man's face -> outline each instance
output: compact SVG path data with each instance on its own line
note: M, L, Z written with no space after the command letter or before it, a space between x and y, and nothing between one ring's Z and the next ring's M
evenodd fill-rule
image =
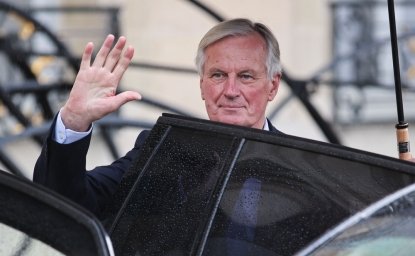
M207 47L205 51L205 62L202 76L200 80L201 93L210 120L215 121L255 128L262 129L265 121L265 112L268 101L273 100L277 92L280 80L280 75L276 75L271 82L267 76L267 71L265 63L266 57L266 45L263 39L257 34L253 34L248 36L230 37L225 38Z

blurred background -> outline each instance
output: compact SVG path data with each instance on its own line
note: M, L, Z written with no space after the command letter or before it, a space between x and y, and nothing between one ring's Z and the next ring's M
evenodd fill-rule
M92 0L88 1L62 0L14 0L0 2L0 169L30 178L44 136L47 132L51 120L66 99L78 67L80 55L86 43L92 41L98 47L107 34L124 35L136 50L135 57L120 86L120 90L138 90L143 96L143 101L128 103L118 112L95 125L94 135L88 158L88 167L110 163L116 156L125 154L133 145L139 130L150 128L162 113L167 112L206 118L204 107L199 90L199 79L194 70L194 58L198 42L205 32L221 20L239 17L245 17L267 24L280 42L282 64L284 69L283 81L276 99L269 105L268 114L274 125L285 133L314 140L340 144L350 147L397 158L395 127L397 117L387 4L387 0L229 0L225 1L215 0L194 1L186 0ZM396 0L395 5L405 118L410 125L410 134L412 139L411 124L415 118L415 0Z

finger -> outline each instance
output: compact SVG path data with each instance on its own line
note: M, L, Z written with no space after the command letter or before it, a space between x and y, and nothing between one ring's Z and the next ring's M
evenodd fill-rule
M141 100L142 96L137 92L131 91L126 91L121 93L120 93L111 98L111 103L113 110L119 109L121 106L128 102L135 100Z
M89 68L90 67L91 59L92 54L94 46L92 42L88 42L86 46L83 53L81 62L80 67L81 71L83 69Z
M124 91L126 92L122 92L117 95L118 96L123 99L121 101L125 103L134 100L141 100L142 97L140 93L133 91Z
M127 69L134 55L134 49L132 46L128 46L124 53L122 58L120 59L115 68L113 72L113 73L117 79L118 80L120 80L124 73Z
M120 37L117 42L116 44L110 52L105 62L104 67L105 68L112 72L117 63L118 63L123 50L126 44L126 38L124 37Z
M110 34L110 35L107 36L102 45L100 49L95 58L93 65L95 67L102 67L105 62L106 59L114 41L114 36Z

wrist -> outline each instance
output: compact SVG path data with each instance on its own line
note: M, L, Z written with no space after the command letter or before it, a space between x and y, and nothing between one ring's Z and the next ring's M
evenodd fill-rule
M73 111L71 111L70 107L69 107L65 105L61 110L61 119L63 123L66 128L77 132L83 132L88 131L91 125L90 121L86 120L85 115L79 114Z

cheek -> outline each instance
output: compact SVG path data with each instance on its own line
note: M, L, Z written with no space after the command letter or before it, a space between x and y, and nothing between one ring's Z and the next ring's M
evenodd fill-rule
M202 94L204 98L205 101L215 101L219 98L220 94L220 90L218 86L214 86L206 85L202 87Z
M248 103L250 107L253 111L257 111L262 109L266 106L268 102L269 92L265 90L246 90L244 94L244 97L245 99Z
M252 89L247 89L249 90L245 90L243 96L244 94L245 99L250 102L254 104L255 103L257 103L263 100L265 93L265 91L264 90Z

